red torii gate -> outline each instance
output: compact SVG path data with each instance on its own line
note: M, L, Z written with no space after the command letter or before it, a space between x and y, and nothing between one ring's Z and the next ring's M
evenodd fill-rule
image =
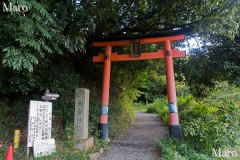
M173 58L178 58L185 57L185 51L180 51L177 49L171 49L171 41L177 41L184 40L185 35L181 34L183 35L162 36L146 38L143 37L124 40L117 40L107 41L93 42L93 47L105 47L105 53L103 53L93 57L93 62L103 62L104 64L103 78L102 89L102 94L101 109L99 125L100 135L100 139L108 139L108 114L109 96L110 80L111 62L120 61L146 60L151 59L157 59L164 58L165 62L166 73L167 87L168 98L169 116L170 121L169 126L169 133L171 137L177 138L181 139L181 127L179 123L179 119L177 107L176 92L174 76L173 62ZM112 53L112 47L117 46L121 46L130 45L136 43L141 44L158 43L160 42L164 42L164 50L158 50L157 52L145 53L141 53L136 56L129 54L122 54Z

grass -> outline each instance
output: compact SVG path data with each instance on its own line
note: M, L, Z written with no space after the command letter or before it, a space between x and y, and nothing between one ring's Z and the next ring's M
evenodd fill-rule
M49 156L45 156L38 158L34 158L32 155L32 147L30 150L30 155L29 159L26 158L26 150L24 146L20 146L16 151L14 154L14 160L34 160L32 159L43 160L77 160L75 159L82 160L90 160L89 156L88 155L92 153L97 152L102 148L107 149L109 146L109 142L104 140L96 139L95 137L95 144L93 148L84 151L80 151L77 149L75 149L73 145L69 147L69 141L56 141L56 152ZM5 159L5 156L7 152L8 148L7 146L4 146L0 147L0 159ZM67 144L68 142L68 145L65 144Z
M146 104L140 103L133 103L133 107L136 112L147 112L148 106Z
M159 148L160 149L162 154L161 159L164 160L175 160L173 159L182 160L226 160L224 159L231 160L239 160L240 156L240 152L239 147L231 148L232 149L227 149L224 151L230 151L228 150L235 151L236 154L228 154L228 157L223 157L226 155L220 155L220 157L213 154L212 156L207 155L200 153L192 148L192 147L185 142L176 139L166 138L166 139L159 141L161 140L157 140L156 144ZM217 150L217 155L218 153L218 148Z

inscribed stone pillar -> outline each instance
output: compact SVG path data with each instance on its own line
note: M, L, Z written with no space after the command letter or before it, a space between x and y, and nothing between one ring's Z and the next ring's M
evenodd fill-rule
M93 144L93 138L88 138L88 130L89 112L89 90L84 88L78 88L80 89L76 89L75 96L75 107L74 126L74 139L75 147L81 150L83 150L92 146Z

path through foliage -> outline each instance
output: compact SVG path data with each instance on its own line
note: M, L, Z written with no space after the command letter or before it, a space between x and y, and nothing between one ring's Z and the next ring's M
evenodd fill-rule
M160 157L159 150L155 145L155 143L156 139L160 139L164 138L167 133L167 127L160 119L157 114L144 113L138 112L136 118L134 122L127 132L122 135L114 140L112 146L110 146L109 150L102 154L99 159L102 160L110 160L114 159L123 160L141 160L145 159L152 160L159 159Z

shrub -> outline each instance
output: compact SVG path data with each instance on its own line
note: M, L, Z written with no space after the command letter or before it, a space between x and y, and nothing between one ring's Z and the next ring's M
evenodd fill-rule
M110 134L109 132L110 137L114 137L117 136L128 128L133 121L135 117L135 113L134 109L132 105L132 101L126 96L123 96L119 98L121 99L117 99L115 100L113 99L109 106L109 118Z
M170 123L169 122L168 107L167 106L168 102L167 104L167 98L163 98L165 99L155 99L153 103L147 105L147 113L155 113L159 114L160 118L166 123Z
M231 86L227 86L224 82L221 87L212 92L209 97L200 102L198 102L192 98L187 98L180 103L179 109L181 122L183 127L184 139L187 141L196 149L206 153L211 154L212 148L223 148L226 146L234 146L238 145L239 141L237 140L240 135L240 109L239 102L235 96L240 96L240 92L236 92L236 87ZM185 111L181 109L185 107ZM186 106L180 106L184 104Z
M182 125L183 137L184 143L188 143L191 147L199 152L204 154L211 155L213 148L221 148L238 146L240 143L240 106L239 99L240 95L239 88L227 84L223 82L219 84L218 88L212 91L212 93L206 98L201 100L197 100L191 95L186 96L178 98L178 103L180 122ZM159 107L159 102L162 100L157 100L153 104L149 105L151 111L155 111L160 114L163 119L167 119L168 115L167 107Z
M165 140L158 140L157 142L157 146L160 147L162 154L162 155L161 159L166 160L203 160L207 160L212 159L206 155L205 155L198 153L190 146L182 141L175 139L166 138Z

